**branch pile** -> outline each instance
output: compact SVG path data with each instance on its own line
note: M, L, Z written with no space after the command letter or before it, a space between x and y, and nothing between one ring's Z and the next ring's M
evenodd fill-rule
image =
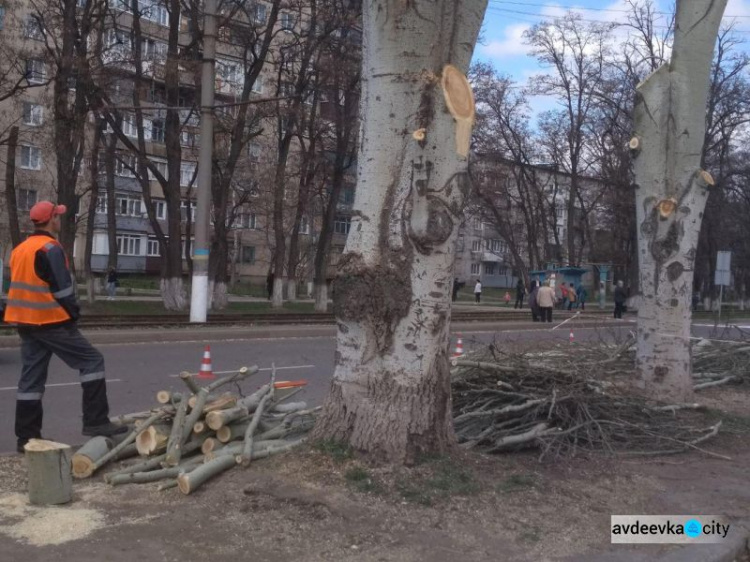
M179 375L188 390L184 393L161 391L157 394L158 407L150 411L130 414L114 419L115 423L133 425L132 429L117 445L110 438L96 437L84 444L73 457L72 468L74 478L87 478L111 461L141 455L141 461L105 475L104 480L113 486L130 483L146 483L164 480L159 489L178 487L183 494L190 494L211 478L239 464L246 466L253 460L285 452L305 441L304 435L313 427L318 408L308 409L305 402L286 402L300 390L299 385L275 381L274 367L269 382L248 397L229 392L218 392L229 383L237 383L258 372L258 367L242 368L237 372L200 387L189 372Z
M455 430L461 446L494 453L533 447L540 448L542 459L574 455L578 452L597 451L615 454L670 454L692 449L718 433L721 422L709 426L696 411L703 408L698 404L657 405L623 387L611 376L625 372L628 381L634 380L633 359L628 357L632 339L619 346L574 347L569 351L558 350L533 354L501 354L493 345L479 360L461 359L453 362L452 381ZM697 379L705 378L705 371L697 371L704 365L711 365L718 378L747 376L750 346L733 346L732 354L711 344L696 347ZM738 365L744 375L737 374ZM719 354L724 357L717 363Z

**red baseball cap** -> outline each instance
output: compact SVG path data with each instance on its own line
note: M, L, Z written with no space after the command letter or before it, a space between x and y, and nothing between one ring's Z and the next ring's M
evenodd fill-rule
M65 214L67 210L66 205L56 205L49 201L40 201L33 206L30 211L30 217L33 222L43 224L49 222L53 217L53 216Z

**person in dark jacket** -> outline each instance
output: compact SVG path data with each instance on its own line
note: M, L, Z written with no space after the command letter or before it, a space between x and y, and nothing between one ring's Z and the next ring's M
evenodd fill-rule
M514 309L519 309L523 308L524 297L526 293L526 289L525 284L522 278L519 278L516 287L516 298L514 306Z
M623 281L618 281L614 291L614 299L615 303L614 316L615 319L622 319L622 314L625 310L625 305L627 298L627 294L624 288Z
M267 276L267 278L266 289L267 287L268 300L272 300L273 292L275 277L274 273L270 270Z
M116 288L118 284L118 280L117 273L114 267L109 269L107 277L107 286L108 300L114 300L116 293Z
M538 322L539 320L540 312L537 300L537 293L539 288L536 280L531 280L530 287L529 300L528 300L533 322Z
M461 285L460 284L458 277L457 276L454 280L452 288L452 302L454 302L457 300L457 296Z
M111 424L106 388L104 358L82 335L75 324L80 315L66 255L56 236L60 231L60 216L66 212L66 206L43 201L31 207L30 216L35 226L35 232L13 250L10 261L11 276L5 321L16 325L21 341L22 370L16 397L15 431L17 438L17 450L22 453L26 444L31 438L41 438L43 414L42 402L48 374L48 367L52 354L56 355L70 367L79 370L83 396L83 434L87 436L110 436L127 431L127 427Z

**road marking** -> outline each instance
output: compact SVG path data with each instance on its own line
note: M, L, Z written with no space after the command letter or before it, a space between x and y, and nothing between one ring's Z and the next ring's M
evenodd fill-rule
M277 367L276 368L277 371L284 370L290 370L308 368L315 368L315 365L299 365L295 366ZM220 375L234 373L238 372L239 369L232 369L234 370L220 371L213 371L213 374ZM259 371L270 371L272 370L271 366L266 368L260 368ZM180 376L179 374L170 374L169 377L176 378ZM197 373L190 373L194 375Z
M71 382L67 383L61 383L47 384L45 388L55 387L78 386L80 386L81 382ZM17 391L17 385L12 387L0 387L0 391ZM122 379L106 379L106 383L122 382Z

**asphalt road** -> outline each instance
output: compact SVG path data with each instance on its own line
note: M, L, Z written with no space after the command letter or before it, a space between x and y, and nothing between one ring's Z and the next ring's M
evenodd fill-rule
M197 372L205 343L210 342L214 372L219 373L231 372L242 366L258 365L263 371L242 384L242 391L247 394L264 383L273 361L279 370L277 377L282 380L307 379L308 385L297 397L313 405L320 404L325 396L333 369L335 329L331 326L289 326L215 329L96 332L88 334L105 356L111 412L115 415L152 408L157 390L182 388L182 384L176 377L182 370ZM548 325L525 323L488 324L470 323L454 326L454 333L461 333L467 351L495 340L510 346L538 342L567 344L572 325L576 342L622 337L635 326L632 321L619 322L598 319L587 324L572 322L553 331ZM81 392L76 373L54 357L50 366L45 400L44 437L73 444L80 444L84 439L80 433ZM0 345L0 453L13 451L15 447L13 424L16 384L21 366L19 349L7 337ZM729 333L717 332L706 326L695 326L694 333L703 337L734 337Z

